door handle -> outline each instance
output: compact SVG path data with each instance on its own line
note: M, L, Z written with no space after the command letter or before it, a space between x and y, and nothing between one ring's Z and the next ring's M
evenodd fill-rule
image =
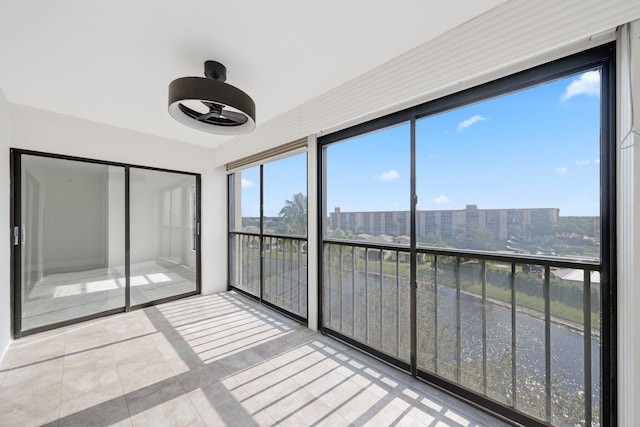
M19 245L20 227L16 226L14 226L13 231L13 244L14 246L18 246Z
M21 240L22 238L22 246L24 246L26 241L26 228L24 224L22 226Z

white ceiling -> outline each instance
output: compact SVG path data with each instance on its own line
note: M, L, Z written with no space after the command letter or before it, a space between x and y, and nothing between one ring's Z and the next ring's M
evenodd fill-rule
M167 113L167 87L173 79L186 76L202 76L204 61L210 59L221 62L227 66L227 81L251 95L257 104L257 126L497 6L507 0L460 0L447 2L432 0L306 0L255 0L233 1L201 0L113 0L109 1L63 0L58 1L0 0L0 88L11 102L204 146L215 147L231 137L203 133L179 124Z

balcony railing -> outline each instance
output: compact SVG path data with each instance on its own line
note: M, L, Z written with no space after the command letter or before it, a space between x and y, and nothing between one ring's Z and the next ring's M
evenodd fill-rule
M407 370L411 369L411 330L416 332L415 366L417 376L461 394L478 396L490 406L497 405L518 414L556 425L600 425L600 304L599 264L595 262L494 253L418 247L416 251L416 323L412 325L410 277L410 249L406 246L325 239L323 270L323 325L327 331L347 339Z
M231 267L230 282L231 286L259 298L296 316L307 319L307 238L233 232L229 234L231 240L230 251Z

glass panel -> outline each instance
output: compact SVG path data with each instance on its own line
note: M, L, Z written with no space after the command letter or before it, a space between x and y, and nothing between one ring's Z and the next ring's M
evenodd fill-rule
M396 308L398 317L396 325L397 332L398 352L397 357L406 362L410 361L411 349L411 308L410 300L411 296L410 275L410 253L403 251L397 251L396 256L397 260L396 267L395 289L396 294L395 299L397 302ZM391 286L390 289L391 293L395 290Z
M307 317L307 243L305 238L307 233L307 160L306 153L263 164L263 201L264 265L264 299L288 311L303 317ZM283 236L277 238L272 235Z
M486 262L486 293L487 305L486 309L487 335L487 396L509 405L512 405L512 353L512 294L510 281L511 273L511 264L492 262Z
M461 260L458 269L460 288L459 302L460 314L460 380L463 385L480 392L484 392L483 379L483 362L486 339L486 330L483 330L484 324L484 312L482 282L483 266L480 260L468 258Z
M230 269L230 282L232 286L236 287L256 296L260 296L260 236L233 234L231 237L231 259L232 265Z
M416 180L418 198L416 231L419 244L427 246L445 246L463 249L485 250L598 260L600 256L600 164L600 102L599 97L600 73L594 70L420 120L416 124L417 175ZM578 87L589 91L576 91Z
M417 256L418 260L417 271L417 341L417 363L419 368L431 372L436 372L436 366L435 362L437 355L437 348L436 344L437 334L437 320L436 300L437 296L435 284L435 256L431 255L419 253Z
M323 313L325 325L342 334L353 338L373 348L407 362L410 358L410 297L408 252L353 247L337 244L325 244L325 271Z
M331 265L331 252L330 245L324 245L322 253L323 258L322 261L324 279L323 280L323 288L321 305L323 324L330 327L331 323L331 293L333 269Z
M330 211L324 237L409 246L410 241L409 198L410 182L410 128L407 123L326 146L326 205ZM410 259L408 250L355 247L340 245L325 245L324 302L330 305L325 310L325 326L407 363L410 358ZM382 212L391 208L393 212Z
M457 304L456 289L456 268L457 259L453 257L438 256L436 262L436 270L437 295L436 299L437 307L437 346L436 373L444 377L452 380L456 380L459 374L458 365L459 360L458 353L459 328L458 327L459 312Z
M550 289L552 322L551 331L551 374L552 422L561 425L578 425L584 423L585 398L584 345L585 341L584 330L584 297L583 270L579 271L574 280L567 280L557 276L563 269L554 269L551 274ZM592 360L599 362L598 336L593 337L588 333L587 338L592 344ZM598 396L595 407L599 404L599 381L593 394ZM592 319L598 323L599 316L592 315ZM595 356L593 350L598 351Z
M384 351L394 354L399 359L407 362L410 360L411 348L410 343L411 339L410 280L410 252L399 251L385 251L385 258L387 262L384 270L383 305L383 336L386 337L386 343L395 344Z
M353 288L354 299L353 303L354 307L354 314L353 337L359 341L366 342L368 334L367 312L368 306L368 284L366 280L366 275L364 274L366 261L368 254L368 250L364 248L353 247L353 262L351 266L353 270L354 279L352 284Z
M327 146L326 151L326 206L329 211L325 237L337 238L409 245L410 224L409 215L410 187L410 128L407 123Z
M591 278L591 339L591 383L592 397L591 401L592 405L592 425L601 426L601 413L602 409L600 404L601 400L601 362L600 358L601 352L601 318L602 314L601 307L601 292L600 271L592 271L590 276Z
M190 175L134 168L130 168L130 214L131 306L196 291L196 253L193 249L194 222L192 220L194 199L189 196L197 178Z
M353 337L354 331L354 301L355 270L354 247L341 247L342 252L341 259L342 266L341 269L342 274L341 281L341 303L342 307L341 320L341 329L345 335Z
M229 207L233 216L229 219L232 227L232 231L242 231L252 233L260 233L260 167L256 166L239 172L234 173L232 181L234 188L229 190L233 192L234 198L234 206Z
M515 278L516 302L516 407L523 411L541 419L546 419L545 341L544 269L536 265L524 264L517 264Z
M22 302L22 331L83 317L125 306L124 256L124 168L105 165L35 156L23 155L22 160Z
M264 164L263 169L263 179L264 205L263 209L264 221L264 233L281 235L305 237L307 233L307 153L297 155Z

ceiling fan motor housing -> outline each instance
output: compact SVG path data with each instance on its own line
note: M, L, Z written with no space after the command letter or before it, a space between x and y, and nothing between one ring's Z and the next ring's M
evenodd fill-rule
M209 60L204 62L204 73L205 77L224 82L226 81L226 67L222 64L216 61Z

